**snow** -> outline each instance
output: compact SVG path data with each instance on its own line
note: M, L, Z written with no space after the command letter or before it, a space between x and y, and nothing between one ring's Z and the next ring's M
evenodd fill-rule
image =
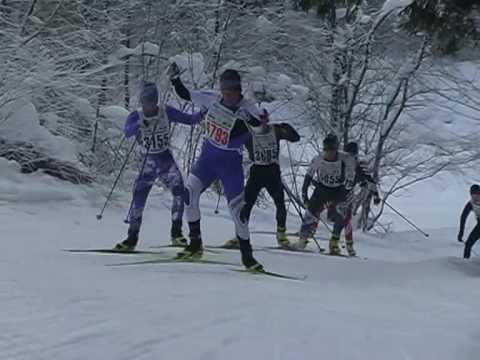
M385 237L355 233L357 251L369 260L334 258L314 254L284 253L257 250L255 255L268 269L289 274L309 275L305 282L293 282L232 272L227 266L186 264L110 267L105 265L152 258L156 255L128 255L71 254L60 250L66 248L110 247L125 236L126 229L122 222L129 200L128 193L116 198L100 223L94 218L104 199L104 189L78 187L40 174L21 175L15 163L0 159L0 216L2 227L3 250L0 254L0 323L2 330L0 349L3 358L12 360L29 359L183 359L304 359L317 358L340 359L445 359L476 360L480 347L477 340L480 316L478 310L480 262L477 256L470 261L460 259L462 248L455 240L456 223L465 195L464 187L451 186L443 191L444 200L420 189L411 194L415 201L399 199L395 205L417 220L431 218L430 238L411 231L394 232ZM168 243L169 223L169 196L154 188L145 213L140 248ZM215 200L204 196L202 200L202 220L204 239L210 244L218 244L231 237L234 228L222 199L219 216L214 214ZM263 210L255 208L251 223L251 229L274 229L274 215L271 209ZM220 254L206 253L207 258L239 262L237 251L225 251ZM252 234L253 247L275 244L273 236ZM437 210L455 195L462 200L451 205L452 214L438 214ZM290 212L288 230L298 230L299 218ZM423 207L412 212L421 201L425 202ZM173 250L166 248L164 254L174 254ZM429 183L432 189L439 184Z
M114 58L119 59L123 59L129 56L135 55L138 56L146 55L155 56L159 56L159 45L147 41L137 45L135 48L128 48L122 45L117 49L114 55Z
M394 10L398 10L400 11L412 4L414 0L387 0L384 4L382 8L382 13L387 13Z
M29 142L44 150L46 154L54 158L72 162L77 162L76 153L77 155L77 146L71 141L63 137L54 135L39 123L39 117L36 109L32 102L27 99L20 99L6 106L0 110L6 118L0 125L0 138L21 142Z

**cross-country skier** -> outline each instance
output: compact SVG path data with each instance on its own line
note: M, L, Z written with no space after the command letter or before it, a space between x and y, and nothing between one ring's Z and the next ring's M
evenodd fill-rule
M269 118L253 104L242 96L241 77L236 70L229 69L224 71L220 77L220 94L212 91L189 91L183 84L180 78L180 72L177 65L173 63L170 68L170 77L177 93L182 99L193 102L206 110L206 130L200 156L195 163L187 180L185 200L186 206L186 214L189 226L190 243L183 252L178 253L178 258L197 258L202 256L203 252L200 224L200 211L199 200L202 193L216 178L221 181L228 204L235 226L236 234L239 240L242 262L246 268L253 270L263 270L262 265L253 257L248 222L240 217L240 212L243 206L244 178L242 163L243 144L251 136L249 128L259 126Z
M476 241L480 238L480 185L476 184L471 186L470 191L471 199L467 203L464 208L461 215L460 224L460 229L457 238L459 242L463 242L463 238L466 220L471 211L473 211L477 218L477 223L473 229L470 233L465 244L464 251L464 258L466 259L470 258L471 250Z
M289 241L286 235L286 221L287 213L285 205L284 192L281 176L279 161L280 148L279 144L280 140L285 140L291 142L296 142L300 140L300 136L294 128L288 124L284 123L270 125L266 123L258 128L254 128L253 136L246 143L249 157L253 164L250 168L250 172L245 189L245 204L242 209L240 215L242 220L249 221L250 215L253 207L261 190L265 188L274 201L276 208L277 234L277 241L280 246L285 248L289 246ZM239 240L235 238L226 242L224 246L228 248L239 248Z
M171 210L172 223L170 232L172 245L179 246L185 246L187 242L182 233L182 220L184 208L184 184L182 176L169 148L170 122L191 123L193 118L200 122L201 114L196 114L189 116L170 106L161 107L158 105L159 95L158 89L154 83L146 83L141 91L140 100L142 105L141 109L135 110L128 115L124 128L124 133L127 138L134 136L141 145L144 156L143 165L134 185L132 202L128 220L129 224L128 237L114 247L119 251L133 251L138 243L140 229L142 221L142 216L148 195L157 178L173 194L173 200Z
M372 193L374 199L373 201L375 205L379 204L381 200L379 196L377 186L374 180L366 170L366 164L362 161L358 159L358 144L355 142L349 142L345 147L345 152L346 152L355 159L356 165L353 172L346 175L345 186L347 193L345 202L336 206L340 213L342 208L345 213L344 223L345 233L345 239L347 252L349 256L355 256L356 254L353 245L353 237L352 218L354 194L355 185L358 184L363 188ZM332 207L328 209L331 211Z
M292 244L292 248L297 249L303 249L307 246L308 238L315 232L318 225L319 216L325 207L329 204L334 207L332 214L334 222L334 226L329 243L329 250L332 255L338 255L340 251L338 244L341 231L344 225L344 214L339 214L336 206L346 200L347 191L345 185L346 176L356 168L356 162L354 158L345 152L338 151L339 143L337 136L333 134L328 134L323 141L323 152L312 160L304 181L302 188L302 196L307 209L302 222L299 241ZM309 199L308 190L312 183L315 187L312 195Z

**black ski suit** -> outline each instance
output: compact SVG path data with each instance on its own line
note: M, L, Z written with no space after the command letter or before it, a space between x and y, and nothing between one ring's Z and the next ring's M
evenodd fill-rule
M469 201L465 206L462 212L460 222L460 229L458 235L458 240L462 242L466 220L470 212L474 211L477 217L477 223L473 229L470 233L465 244L464 253L464 258L466 259L470 258L471 250L476 241L480 238L480 217L479 219L480 211L480 205L472 204L472 201Z
M249 157L253 164L250 168L250 174L245 187L245 203L240 215L242 221L249 220L251 213L253 207L261 190L265 188L274 201L276 208L276 212L277 228L285 229L287 212L286 211L283 187L279 162L279 152L280 154L279 140L285 140L291 142L296 142L300 140L300 136L293 127L285 123L269 125L268 132L261 134L253 134L252 138L245 143L246 147L249 153Z

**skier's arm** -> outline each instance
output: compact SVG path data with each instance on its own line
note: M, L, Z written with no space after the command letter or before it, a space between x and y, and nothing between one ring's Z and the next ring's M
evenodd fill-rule
M139 115L137 111L132 111L128 116L125 123L124 128L124 133L125 137L129 138L137 134L137 133L139 129L140 125L139 121L140 119Z
M300 136L296 130L290 125L287 123L282 123L275 126L275 127L277 134L277 138L280 140L286 140L290 142L297 142L300 140Z
M166 104L165 108L167 116L170 122L175 122L184 124L189 125L194 125L200 123L202 119L204 114L201 112L195 112L191 114L183 112L171 106L167 105Z
M176 77L171 80L172 84L173 85L178 96L184 100L188 101L192 101L190 92L185 86L181 80L180 77Z
M461 241L462 241L466 221L469 214L472 210L472 204L471 206L470 200L465 206L462 212L460 222L460 227L458 235L458 240Z
M308 195L308 189L312 182L313 178L310 174L307 173L305 176L304 181L302 187L302 199L305 205L306 206L309 200Z

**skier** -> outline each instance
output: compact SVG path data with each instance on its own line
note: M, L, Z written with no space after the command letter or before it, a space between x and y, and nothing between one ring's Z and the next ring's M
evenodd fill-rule
M127 238L115 246L115 250L128 252L134 250L138 242L143 212L149 192L157 178L161 181L164 186L169 189L173 196L171 211L172 222L170 235L172 246L184 246L188 243L182 233L182 220L184 208L184 184L182 176L169 148L170 122L177 122L191 124L192 120L199 122L202 114L195 114L191 116L187 116L178 110L167 105L163 109L158 105L159 93L155 83L146 83L141 92L140 99L142 107L130 113L125 121L124 133L127 138L135 136L137 141L141 144L144 157L141 170L134 184L132 202L128 218L129 226Z
M178 253L179 259L197 258L201 257L203 253L200 224L200 213L199 200L202 193L214 180L219 179L223 186L239 242L242 262L246 268L256 271L264 270L262 265L253 257L248 222L239 216L243 205L244 179L242 160L243 145L250 135L249 126L257 127L267 120L267 115L261 112L254 104L243 97L240 76L236 70L228 69L223 72L220 77L220 95L212 91L189 91L182 83L178 66L174 62L170 68L170 78L178 95L184 100L191 101L206 110L206 130L200 156L195 163L187 180L185 199L187 220L188 218L190 243L184 250Z
M243 221L249 221L250 215L253 207L261 190L265 188L274 201L276 208L277 234L276 235L278 244L282 247L288 248L289 241L286 235L286 221L287 213L285 205L284 193L279 162L279 156L280 152L279 141L284 140L291 142L296 142L300 140L300 136L294 128L288 124L284 123L270 125L266 123L258 128L254 128L253 136L247 140L246 145L250 159L253 163L245 189L245 204L241 211L240 216ZM235 238L225 242L224 247L229 248L239 248L238 238Z
M470 191L471 199L467 203L464 208L461 215L460 224L460 229L457 238L459 242L463 242L463 238L465 225L467 218L471 211L473 211L477 218L477 223L469 235L465 244L464 251L464 258L466 259L470 258L471 250L476 241L480 238L480 185L476 184L471 186Z
M329 243L330 254L335 255L341 254L338 243L341 231L344 225L344 214L338 214L337 205L346 200L347 191L345 185L346 174L353 172L356 167L356 162L354 158L345 152L338 151L339 143L337 136L333 134L328 134L323 141L323 153L315 157L312 161L305 177L302 189L302 197L307 209L303 219L298 242L292 244L293 249L303 249L307 246L308 238L316 231L320 214L327 205L333 206L332 215L334 222L334 226ZM313 183L315 187L312 196L308 198L308 192L309 186Z
M373 202L377 206L381 201L378 192L377 186L374 180L366 170L366 164L358 159L358 144L355 142L349 142L345 147L345 152L354 158L356 165L353 172L346 175L345 186L347 193L345 202L338 205L337 208L342 209L345 213L344 223L346 248L349 256L355 256L356 254L353 244L353 235L352 220L354 193L355 184L359 184L362 189L366 187L368 191L372 193L374 198ZM332 207L328 209L331 211Z

